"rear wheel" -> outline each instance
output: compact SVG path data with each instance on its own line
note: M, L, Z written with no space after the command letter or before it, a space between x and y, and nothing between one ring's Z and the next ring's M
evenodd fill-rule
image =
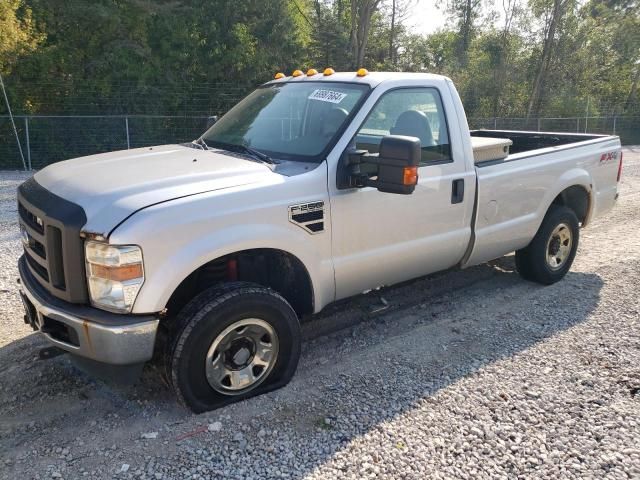
M254 284L235 282L207 290L201 293L180 312L176 320L176 329L168 346L166 362L168 376L180 402L197 413L213 409L278 388L288 383L295 371L299 359L301 339L299 322L295 313L289 304L273 290Z
M571 267L577 250L579 238L579 224L575 213L568 207L553 205L549 210L534 238L528 246L516 252L516 267L521 276L526 279L547 285L555 283L564 277Z

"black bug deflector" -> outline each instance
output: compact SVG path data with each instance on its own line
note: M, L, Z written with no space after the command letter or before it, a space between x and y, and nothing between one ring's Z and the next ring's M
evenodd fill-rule
M71 303L87 303L88 299L85 278L83 243L80 232L87 220L84 210L78 205L56 195L43 187L32 177L18 187L18 206L20 226L26 262L30 271L41 285L53 295Z

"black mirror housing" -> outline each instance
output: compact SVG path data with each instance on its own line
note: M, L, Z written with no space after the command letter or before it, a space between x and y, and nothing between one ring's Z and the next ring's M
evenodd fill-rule
M402 162L407 162L407 166L418 166L421 158L421 141L416 137L396 135L390 135L382 138L379 148L379 157L390 160L394 160Z
M382 138L379 148L379 154L370 154L365 150L357 150L346 152L343 158L344 167L339 171L343 172L338 178L338 188L360 188L368 186L377 188L380 192L402 194L412 194L418 179L417 169L421 158L421 144L419 138L406 136L390 135ZM362 172L361 166L368 165L376 166L376 171L373 175Z
M388 193L407 194L413 193L417 180L417 170L421 157L421 143L418 138L405 136L391 135L382 138L379 149L378 162L378 176L375 185L379 191Z

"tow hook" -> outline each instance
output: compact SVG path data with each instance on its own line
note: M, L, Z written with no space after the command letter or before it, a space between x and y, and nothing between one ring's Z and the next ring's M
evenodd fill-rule
M59 356L68 353L68 352L52 345L51 347L46 347L39 350L39 360L48 360Z

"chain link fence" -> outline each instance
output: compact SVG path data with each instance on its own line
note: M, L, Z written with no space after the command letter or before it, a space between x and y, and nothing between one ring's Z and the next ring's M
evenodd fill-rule
M14 116L24 156L27 169L40 169L52 163L66 159L106 152L161 144L180 143L197 138L204 131L208 116L131 115L133 116L115 115L113 116ZM0 169L23 169L23 164L9 118L0 116Z
M64 115L14 115L27 169L39 169L57 161L99 153L154 145L186 142L196 138L206 129L207 115L176 116L168 115L113 115L109 116L91 115L78 116ZM640 117L622 116L601 117L535 118L469 118L471 129L494 129L615 134L620 136L623 144L640 144ZM0 115L0 169L24 169L9 117Z

